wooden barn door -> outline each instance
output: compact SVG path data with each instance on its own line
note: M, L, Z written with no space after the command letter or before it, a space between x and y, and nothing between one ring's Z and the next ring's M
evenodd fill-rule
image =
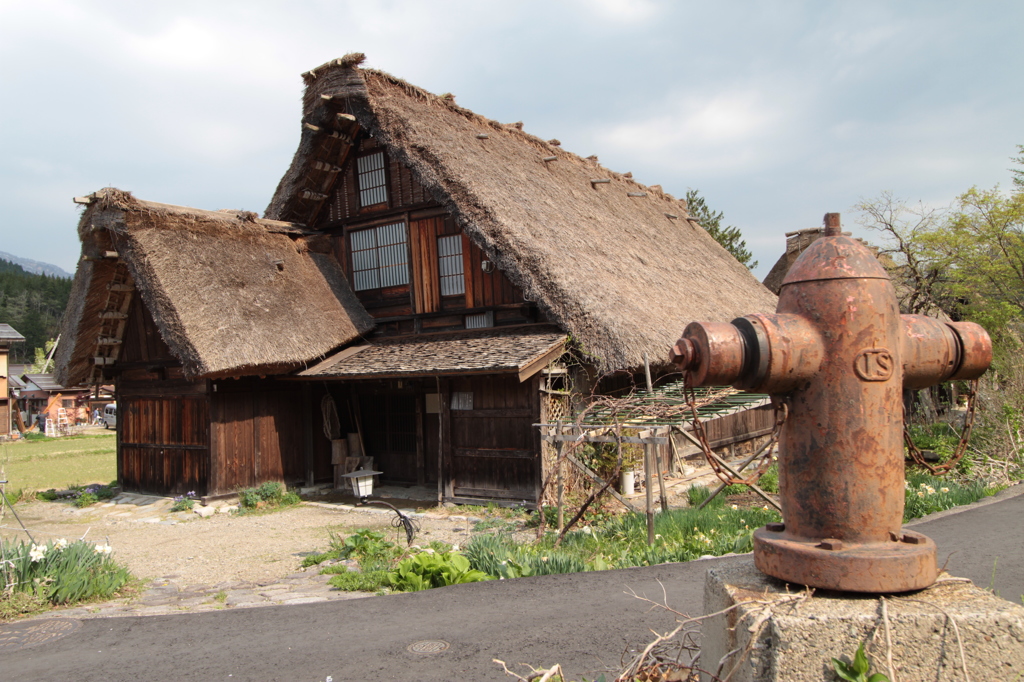
M539 434L533 424L539 417L539 394L534 379L521 383L516 376L484 376L450 380L446 405L450 427L445 489L446 496L455 499L524 501L531 504L536 501L540 471Z
M118 426L119 436L118 461L119 479L124 489L163 495L182 494L193 491L198 495L207 495L209 483L209 411L206 397L160 397L122 396L118 402Z

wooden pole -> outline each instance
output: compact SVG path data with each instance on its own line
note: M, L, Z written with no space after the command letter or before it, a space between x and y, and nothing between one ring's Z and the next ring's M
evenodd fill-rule
M647 533L647 542L649 546L654 544L654 524L653 501L652 478L651 445L644 443L644 457L646 497Z
M657 475L659 486L661 509L663 512L668 511L669 507L666 486L664 480L659 451L660 450L659 446L652 445L655 451L654 459L658 467ZM671 432L667 431L669 438L671 438Z
M557 527L560 535L564 527L563 475L562 472L562 459L561 455L564 443L559 441L555 443L556 455L556 463L557 509ZM555 431L560 432L560 428Z

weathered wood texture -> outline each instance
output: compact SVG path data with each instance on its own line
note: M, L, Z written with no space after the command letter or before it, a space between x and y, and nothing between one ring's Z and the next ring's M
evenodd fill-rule
M256 485L266 481L293 481L305 477L303 449L302 399L300 386L255 381L232 387L229 382L221 383L218 392L211 394L211 428L213 435L214 474L210 484L211 494L218 494Z
M743 411L708 420L704 424L709 444L713 447L717 447L760 435L771 431L774 425L774 411L771 405L765 405L757 408Z
M123 362L174 361L170 350L162 338L159 331L148 310L142 302L139 296L133 298L129 311L119 360Z
M205 397L149 397L122 392L118 395L118 479L126 490L164 494L182 494L193 491L199 495L208 494L209 453L209 417L208 402Z
M450 495L459 498L493 498L535 501L540 471L540 449L539 432L531 425L539 415L539 394L533 381L519 383L516 378L497 376L451 379L450 384L452 394L472 393L472 409L451 409ZM456 398L451 406L458 407L460 402Z

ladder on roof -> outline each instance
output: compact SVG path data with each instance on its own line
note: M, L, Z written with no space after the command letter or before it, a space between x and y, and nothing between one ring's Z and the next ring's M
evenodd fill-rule
M92 373L89 383L98 385L104 381L103 368L114 364L118 359L126 328L128 315L135 289L133 280L124 262L119 259L114 266L114 271L110 281L107 285L107 299L103 308L99 313L100 322Z

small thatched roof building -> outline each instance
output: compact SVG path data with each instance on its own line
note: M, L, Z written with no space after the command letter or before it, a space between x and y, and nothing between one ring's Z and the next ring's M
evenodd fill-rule
M605 370L642 366L644 354L659 362L688 322L697 319L726 321L743 314L775 311L776 297L688 216L685 202L599 165L595 157L584 159L523 131L521 123L501 124L456 105L451 95L437 96L380 71L358 68L364 56L356 53L327 63L304 74L307 86L303 102L303 127L300 145L267 210L266 218L310 224L319 223L335 189L335 180L357 130L366 131L384 145L389 155L408 167L436 201L448 210L463 231L547 317L567 331Z
M323 239L297 225L259 219L253 213L200 210L137 200L126 192L107 188L79 201L88 205L78 224L83 256L77 271L57 353L58 382L68 385L91 381L94 369L114 362L123 337L133 294L137 292L159 330L160 340L180 363L188 378L281 373L316 359L371 329L372 321L351 292L340 267Z

